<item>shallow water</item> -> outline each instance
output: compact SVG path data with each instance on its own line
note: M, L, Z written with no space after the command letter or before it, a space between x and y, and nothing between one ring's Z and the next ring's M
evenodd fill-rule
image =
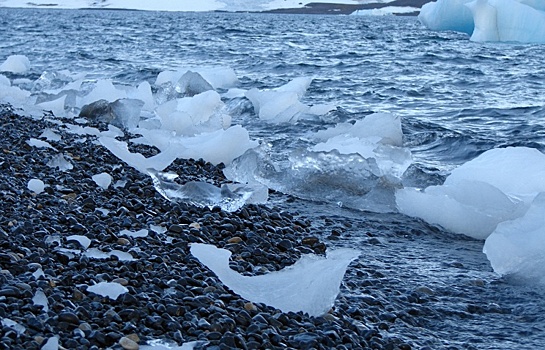
M545 69L542 65L545 49L543 45L494 44L473 43L463 34L430 32L422 27L415 18L334 17L243 14L192 14L125 11L0 10L0 60L15 53L27 55L33 65L28 79L37 79L44 71L86 73L88 79L110 78L119 83L131 85L146 80L152 83L160 71L186 66L229 66L235 69L243 89L277 87L296 77L311 76L315 78L303 101L309 104L332 103L338 108L319 121L304 121L294 125L269 125L253 118L250 105L238 102L231 105L234 121L245 125L253 138L273 145L279 160L305 144L304 134L344 121L359 120L371 112L388 111L402 117L404 145L412 151L414 162L405 183L421 186L440 183L449 170L494 147L507 146L528 146L545 151L545 128L542 123L545 112ZM398 330L401 335L433 348L452 346L479 349L535 349L544 347L545 322L541 316L545 310L544 293L531 287L497 278L482 251L482 242L451 234L399 214L377 214L340 208L333 204L305 201L275 195L270 202L284 209L293 209L311 218L317 234L328 236L333 228L342 231L341 239L328 241L329 245L360 246L363 251L362 261L346 278L345 294L348 299L367 293L380 298L393 299L420 286L434 290L422 309L428 321L408 329L406 324ZM380 288L364 287L365 274L384 275Z

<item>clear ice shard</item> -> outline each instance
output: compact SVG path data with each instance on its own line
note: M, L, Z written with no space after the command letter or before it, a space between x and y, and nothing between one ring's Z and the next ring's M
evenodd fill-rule
M109 299L116 300L121 295L130 291L127 288L118 283L114 282L100 282L96 284L88 287L87 291L101 296L111 298Z
M263 186L256 185L224 184L220 187L215 186L210 183L191 181L181 185L173 181L178 176L175 174L158 172L150 169L148 173L152 179L155 188L162 196L168 200L176 202L177 201L187 203L199 207L209 207L207 208L219 207L225 211L232 212L240 209L243 205L251 203L262 203L266 202L268 195L267 189Z
M52 168L58 168L61 172L67 171L73 169L73 166L71 162L65 158L63 154L59 153L59 154L52 156L50 160L47 162L47 166L51 167Z
M340 286L348 265L360 255L360 251L345 248L328 251L327 258L311 254L303 256L293 265L276 272L258 276L244 276L233 270L229 266L230 251L207 244L192 244L190 249L192 254L203 264L215 273L223 284L242 297L252 302L265 304L279 309L284 312L303 312L316 317L327 313L331 308L340 290Z
M97 174L92 176L93 181L100 187L105 190L108 189L111 184L112 180L112 176L107 173L103 172L104 173Z

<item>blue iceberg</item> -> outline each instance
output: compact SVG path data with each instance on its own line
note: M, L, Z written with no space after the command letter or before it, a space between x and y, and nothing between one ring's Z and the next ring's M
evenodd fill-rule
M438 1L425 4L422 8L418 18L427 28L438 31L451 30L466 33L471 36L471 41L488 42L511 42L534 43L545 43L545 2L533 0L438 0Z

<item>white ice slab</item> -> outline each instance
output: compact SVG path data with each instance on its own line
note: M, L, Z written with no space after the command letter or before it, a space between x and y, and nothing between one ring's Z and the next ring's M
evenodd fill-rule
M127 288L118 283L114 282L100 282L96 284L88 287L87 291L101 296L111 298L109 299L116 300L121 295L130 291Z

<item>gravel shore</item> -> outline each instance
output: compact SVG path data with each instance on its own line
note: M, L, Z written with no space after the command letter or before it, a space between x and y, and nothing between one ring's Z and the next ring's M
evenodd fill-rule
M56 336L61 347L69 349L135 348L157 338L178 343L202 341L199 346L211 349L277 349L286 348L311 349L412 348L400 340L382 336L393 316L372 320L362 322L366 309L360 305L348 305L342 297L328 315L315 318L299 313L284 313L261 304L253 304L232 293L206 268L189 254L190 242L209 243L233 251L231 267L240 272L252 275L273 271L294 263L304 253L324 254L326 246L311 228L310 222L296 213L265 206L249 205L234 213L168 202L158 194L149 178L121 162L96 142L96 138L67 133L61 120L51 116L38 120L18 115L10 106L0 106L1 177L0 262L0 318L2 325L0 349L38 349ZM220 168L202 161L178 160L167 169L180 174L182 181L203 180L219 184L225 181ZM114 300L87 291L88 287L101 282L118 282L129 291ZM95 259L83 254L81 243L69 236L86 237L90 240L89 249L95 248L108 255L102 259ZM29 146L29 139L47 140L41 135L48 128L63 139L48 142L52 147ZM104 190L92 180L92 176L103 172L110 174L117 185ZM60 152L74 166L65 172L51 166L50 160ZM37 194L27 189L30 179L41 179L45 185L44 192ZM119 235L124 229L134 232L144 229L148 236L139 238ZM127 261L108 251L129 253L132 258ZM142 147L137 150L149 156L157 150ZM84 125L106 130L106 123ZM48 302L36 301L44 295Z

